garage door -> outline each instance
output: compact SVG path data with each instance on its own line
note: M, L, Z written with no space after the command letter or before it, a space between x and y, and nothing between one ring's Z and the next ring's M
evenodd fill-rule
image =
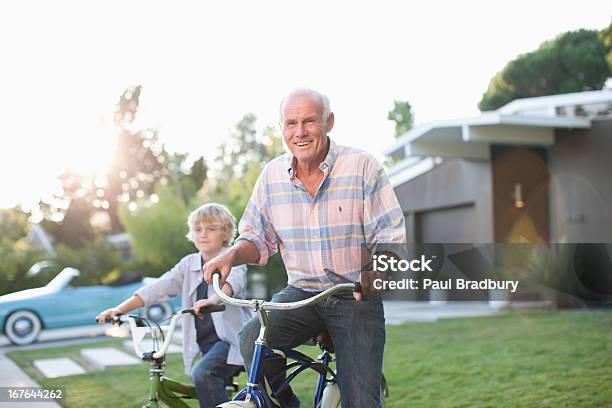
M423 243L444 243L448 244L457 243L476 243L476 235L477 215L474 204L471 204L415 213L416 232L418 240ZM488 292L470 292L455 290L450 290L447 294L450 301L466 300L473 301L480 301L488 299ZM467 278L451 263L446 261L443 266L442 272L446 275L455 278Z
M476 226L477 224L476 213L474 205L464 205L460 206L421 212L415 214L417 241L424 243L470 243L476 241Z

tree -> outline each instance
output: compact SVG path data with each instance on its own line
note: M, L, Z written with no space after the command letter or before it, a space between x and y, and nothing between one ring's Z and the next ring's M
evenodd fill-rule
M58 177L62 186L62 193L55 197L57 201L66 203L63 207L46 203L39 203L46 219L45 226L58 242L74 248L85 246L89 242L109 233L121 232L123 229L118 219L117 212L118 203L151 194L156 180L162 176L164 150L158 140L156 131L151 129L131 130L139 106L141 87L135 86L125 90L119 99L113 120L117 129L115 153L107 174L81 174L66 170Z
M260 134L256 128L256 117L249 112L237 123L228 140L220 145L215 161L215 177L207 182L202 190L198 189L206 178L207 171L203 158L193 164L188 173L180 172L177 183L171 171L166 174L167 183L159 183L157 190L158 203L151 203L145 201L131 207L122 204L119 214L120 219L132 239L132 247L135 257L125 268L133 268L145 271L149 274L158 275L169 269L183 256L194 251L194 246L185 237L188 230L186 222L189 213L201 204L208 202L216 202L227 206L238 221L241 218L256 181L266 162L284 153L282 138L274 127L267 127ZM252 272L260 272L265 274L268 293L275 291L286 282L286 274L280 255L271 258L265 267L249 266ZM182 168L187 155L175 154L164 163L167 168L173 171ZM176 186L180 186L182 193L177 191Z
M601 89L604 85L611 72L606 59L606 48L600 39L597 30L582 30L563 33L553 40L545 42L536 50L519 56L507 64L504 69L493 77L479 104L480 111L494 110L518 98L522 98L592 90Z
M281 135L275 127L266 127L260 135L256 129L256 116L249 112L237 123L228 141L219 146L219 152L215 160L217 171L215 179L201 192L204 202L216 202L226 205L238 220L241 218L256 181L265 164L269 161L285 152ZM282 259L278 253L270 258L265 266L249 266L249 275L250 279L258 273L265 274L265 283L268 294L274 293L284 286L286 282L286 272Z
M606 51L606 57L610 73L612 70L612 22L610 25L601 31L600 30L599 36L600 40L604 46Z
M131 129L138 112L142 87L136 86L125 90L119 100L114 116L114 123L117 128L117 147L106 179L107 183L104 187L101 194L107 207L111 232L115 233L123 231L117 214L119 202L127 202L150 196L153 192L156 183L163 175L163 166L167 153L159 141L157 131L153 129Z
M159 201L155 203L144 203L138 208L132 211L125 204L120 207L119 215L121 220L131 238L132 249L135 259L131 266L138 265L138 268L146 268L146 275L158 275L168 270L184 256L194 251L194 247L185 236L188 231L186 223L190 210L180 197L175 194L169 186L160 186L158 190Z
M414 119L414 115L410 103L406 101L399 101L395 100L393 110L389 111L387 119L395 122L395 138L399 137L413 127Z
M40 224L49 232L56 242L75 248L83 246L85 242L93 240L96 234L91 222L94 212L94 208L91 204L89 197L79 197L80 191L75 188L74 195L70 195L68 199L69 205L65 210L59 209L47 210L49 213L53 211L62 212L61 219L58 223L47 219ZM82 183L85 177L71 172L65 172L62 176L62 184L64 184L65 191L70 191L66 186L73 183L78 184ZM39 207L50 207L50 205L40 202ZM63 197L66 198L66 192Z
M45 226L58 242L74 248L84 246L89 242L111 233L123 232L124 228L118 216L118 207L122 203L142 202L151 198L158 183L171 186L184 203L188 204L202 186L207 174L207 168L202 156L190 166L186 154L169 154L160 141L156 129L135 129L134 122L138 113L142 86L127 88L119 98L113 120L117 130L117 145L107 174L78 174L67 170L59 177L64 192L55 199L66 204L62 206L41 203L40 205L46 215Z
M228 141L220 145L215 161L217 169L214 182L209 185L205 192L206 198L226 205L238 219L241 217L254 185L265 164L274 158L284 153L282 138L275 127L266 127L260 136L256 132L256 116L248 112L236 125Z
M207 177L208 168L204 160L203 156L198 159L189 166L188 154L184 153L174 153L166 156L165 165L165 172L166 176L162 180L162 184L167 184L174 192L176 196L181 199L186 206L189 206L198 193Z
M28 221L29 214L24 212L18 208L12 208L8 209L0 209L0 295L27 288L41 285L47 282L45 277L41 275L30 279L26 279L26 274L30 267L36 262L44 259L44 252L31 247L26 238L31 226Z
M53 269L56 272L66 267L72 267L78 269L80 272L79 278L74 281L74 286L98 285L112 281L114 277L117 277L123 265L123 261L120 251L115 248L112 244L102 237L93 240L83 241L82 246L76 249L63 244L56 245L56 255L52 258L57 267Z

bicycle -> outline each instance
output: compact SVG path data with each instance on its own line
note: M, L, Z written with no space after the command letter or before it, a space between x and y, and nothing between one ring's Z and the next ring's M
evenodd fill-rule
M135 354L143 360L152 363L149 372L148 402L142 408L156 408L160 407L160 402L171 408L190 408L183 400L190 399L197 400L194 385L182 383L165 376L165 356L172 339L178 320L186 316L194 316L194 309L184 309L173 315L168 326L162 326L137 315L118 315L105 319L107 323L120 324L128 322L130 328ZM232 375L226 379L226 388L229 398L239 389L238 384L234 383ZM148 333L153 340L153 350L145 352L141 349L141 342ZM225 310L225 304L200 308L202 313L213 313Z
M267 346L267 338L269 319L268 310L290 310L310 305L340 292L351 291L360 291L360 285L356 283L339 284L305 300L287 303L278 303L255 299L251 300L237 299L230 297L220 290L220 272L214 272L212 277L214 291L224 303L245 308L250 308L257 312L261 325L260 333L255 345L253 360L246 387L239 391L231 401L221 404L216 408L282 408L277 398L299 374L310 368L319 374L314 394L313 403L313 408L340 408L340 393L335 371L329 365L334 361L332 340L326 332L321 333L313 339L323 351L315 360L308 356L293 349L285 348L272 349ZM265 360L280 357L290 359L294 361L287 364L284 371L278 374L269 382L264 376L262 367ZM383 374L381 386L381 401L388 397L389 391ZM283 382L274 389L270 388L286 373L288 373Z

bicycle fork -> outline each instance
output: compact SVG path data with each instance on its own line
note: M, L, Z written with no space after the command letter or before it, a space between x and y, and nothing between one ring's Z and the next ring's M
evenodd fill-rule
M149 371L149 380L148 403L142 407L145 408L159 408L159 404L158 395L161 388L161 376L163 373L163 369L155 368L151 368Z

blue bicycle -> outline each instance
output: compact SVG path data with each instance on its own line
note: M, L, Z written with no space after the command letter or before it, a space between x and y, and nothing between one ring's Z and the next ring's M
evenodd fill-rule
M311 305L317 302L340 292L355 291L358 284L349 283L337 285L308 299L289 303L279 303L260 300L252 300L236 299L228 296L220 290L220 275L217 271L213 275L213 287L216 293L224 303L252 309L257 312L261 323L261 328L259 336L255 343L252 367L248 379L246 387L237 393L232 401L221 404L217 408L282 408L276 396L280 395L299 374L309 369L314 370L318 375L313 401L313 408L340 408L340 394L335 371L330 367L330 363L334 361L333 352L333 345L329 336L326 332L321 333L312 340L321 347L322 353L315 360L308 356L295 350L287 348L272 349L267 346L267 339L269 320L269 310L290 310ZM265 360L279 358L292 359L283 372L279 373L269 381L264 377L262 368ZM381 386L381 401L388 396L388 388L383 374ZM271 384L277 384L286 374L286 378L273 389Z

